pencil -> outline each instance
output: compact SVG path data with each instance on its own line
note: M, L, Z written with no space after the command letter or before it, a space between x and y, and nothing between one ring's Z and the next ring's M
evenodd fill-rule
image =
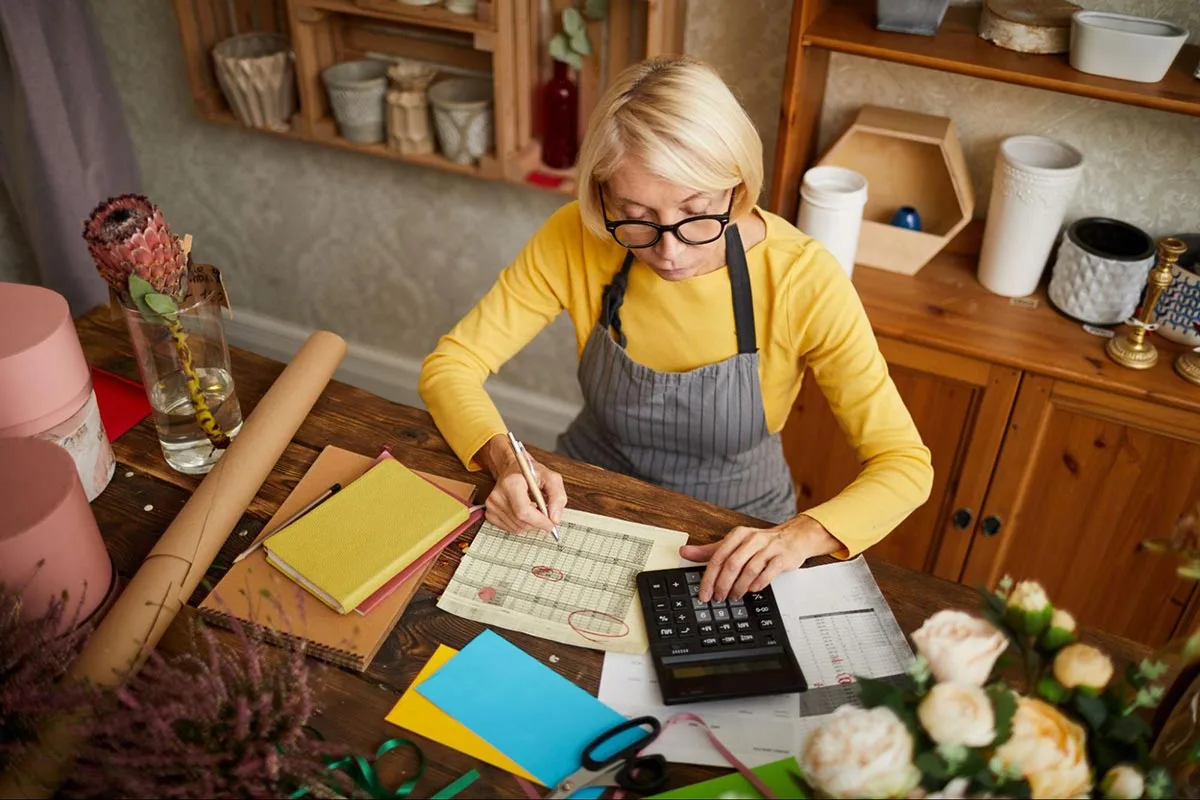
M251 554L261 546L270 538L315 508L337 492L342 488L339 483L335 483L318 497L283 522L280 526L234 558L233 564L236 564Z
M540 511L549 519L549 512L530 456L522 443L521 443L510 430L507 435L511 447L536 503ZM551 519L552 525L551 531L556 543L562 543L558 528Z

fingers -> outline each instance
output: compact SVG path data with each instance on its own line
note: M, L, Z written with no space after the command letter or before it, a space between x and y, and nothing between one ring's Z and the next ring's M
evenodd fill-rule
M533 529L548 531L555 526L548 517L540 512L529 494L529 487L522 474L518 472L504 475L497 482L485 503L485 511L488 521L500 528L512 532L518 532Z
M768 563L766 567L750 585L748 591L755 592L763 590L777 577L784 571L792 567L784 555L780 554L773 557Z
M701 563L708 562L719 546L720 541L702 545L685 545L680 548L680 554L681 558Z
M747 593L752 585L756 584L770 563L776 560L776 552L771 542L761 544L745 564L734 581L729 596L738 600Z
M561 523L561 515L567 504L567 496L563 480L559 473L547 469L538 464L538 472L542 479L542 488L545 501L549 512L549 516L555 525Z
M767 538L760 530L744 535L738 544L723 562L719 573L714 576L713 598L719 602L728 598L733 590L736 582L743 571L750 563L767 545ZM713 566L711 561L707 571L713 571Z
M702 578L698 596L702 602L709 602L713 597L717 579L724 571L726 562L750 533L749 529L741 528L734 528L719 544L708 560L708 566Z

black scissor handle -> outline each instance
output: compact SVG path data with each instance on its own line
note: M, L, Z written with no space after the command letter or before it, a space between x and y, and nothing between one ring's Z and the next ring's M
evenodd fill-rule
M615 777L618 786L642 796L656 794L666 786L668 779L667 762L660 753L628 759L624 766Z
M630 719L604 732L585 747L581 757L581 765L590 771L598 771L604 767L619 760L632 760L640 750L657 737L661 731L661 724L658 719L652 716L644 716ZM649 725L650 729L645 735L623 749L598 760L594 756L596 750L605 743L628 730Z

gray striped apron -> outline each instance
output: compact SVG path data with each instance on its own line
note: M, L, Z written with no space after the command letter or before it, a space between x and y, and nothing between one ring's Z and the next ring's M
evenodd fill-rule
M760 384L752 292L743 245L735 225L728 227L725 238L739 353L722 361L684 372L657 371L636 362L627 353L619 315L635 254L628 250L620 271L603 292L600 318L585 344L578 370L585 407L557 441L557 452L774 523L792 518L797 513L794 491L779 435L768 432Z

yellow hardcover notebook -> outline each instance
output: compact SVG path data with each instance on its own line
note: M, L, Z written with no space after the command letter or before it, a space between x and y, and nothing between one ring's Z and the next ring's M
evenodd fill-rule
M349 613L390 579L469 518L469 507L393 459L385 459L319 506L266 541L263 546L269 562L339 614Z

